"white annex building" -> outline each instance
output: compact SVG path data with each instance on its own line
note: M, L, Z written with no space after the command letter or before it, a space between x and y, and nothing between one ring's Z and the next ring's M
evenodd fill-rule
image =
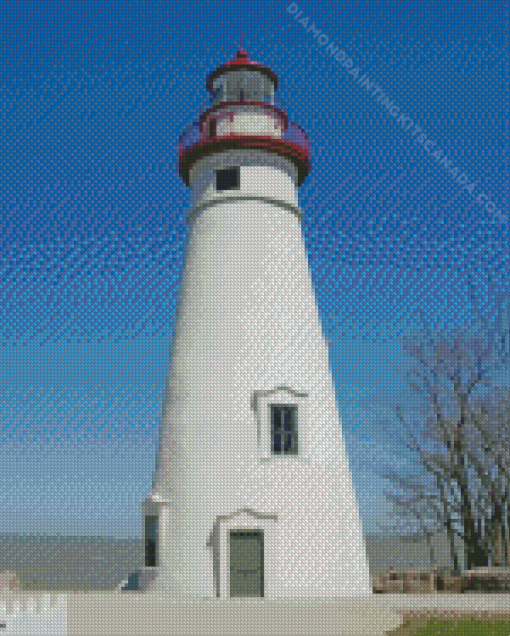
M194 597L330 597L371 595L367 556L337 408L330 367L302 235L298 191L310 168L306 134L274 103L278 79L272 70L250 59L241 49L236 58L213 71L207 80L211 104L180 138L180 174L193 193L187 220L189 234L165 396L159 451L152 489L143 504L146 551L145 568L136 573L138 589Z

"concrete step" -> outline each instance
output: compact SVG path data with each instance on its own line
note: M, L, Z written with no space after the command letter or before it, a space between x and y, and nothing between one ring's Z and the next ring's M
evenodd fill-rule
M74 594L68 596L67 631L69 635L97 635L131 634L153 636L249 636L383 636L402 624L402 616L369 597L332 599L208 599L190 601L176 601L155 593L138 594L134 593L106 594Z

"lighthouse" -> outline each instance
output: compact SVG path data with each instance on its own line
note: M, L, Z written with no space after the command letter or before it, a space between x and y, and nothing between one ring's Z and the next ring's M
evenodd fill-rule
M138 572L138 589L182 597L335 597L371 595L366 550L337 407L327 347L316 302L302 234L298 190L310 171L308 139L301 127L291 121L275 97L279 78L269 67L249 59L245 51L239 50L235 59L213 70L206 79L210 101L199 117L179 138L179 174L191 191L185 261L165 389L158 453L152 488L142 505L145 539L145 567Z

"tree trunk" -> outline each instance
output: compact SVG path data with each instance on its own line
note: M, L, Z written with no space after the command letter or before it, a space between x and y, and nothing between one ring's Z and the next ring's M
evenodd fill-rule
M496 537L494 549L494 567L503 567L503 545L502 526L501 521L497 521L496 532Z
M477 567L486 567L488 564L488 551L484 548L482 536L475 528L475 522L472 516L472 510L470 499L468 493L467 498L463 497L463 502L467 501L469 502L466 506L467 513L464 517L464 531L466 539L467 551L467 570Z
M454 455L455 459L454 474L454 478L459 487L461 495L461 512L463 525L465 546L466 550L466 565L468 570L473 568L487 565L487 555L480 543L480 537L475 528L475 521L473 517L473 510L468 485L467 473L465 465L466 458L462 452L462 440L467 409L467 397L464 395L460 395L460 414L459 423L454 433Z
M429 550L429 558L430 568L431 570L435 567L436 563L435 557L434 548L431 541L432 533L426 532L426 540Z
M503 546L502 509L499 502L493 502L493 512L489 523L488 546L488 550L491 556L491 565L495 567L501 567L503 563Z
M507 566L510 566L510 513L507 517L506 530L506 560ZM510 507L509 505L509 509L510 511Z
M505 566L510 568L510 506L508 503L509 494L508 489L505 489L503 501L504 511L502 522L502 558Z
M468 570L483 564L484 559L484 555L479 544L479 536L475 528L475 521L473 517L473 513L464 469L460 469L456 466L454 474L455 481L458 483L461 496L461 510L465 549L466 553L466 566Z
M508 490L505 494L505 502L506 512L505 521L503 529L503 536L504 542L503 553L503 557L505 560L505 566L508 567L510 566L510 511L510 507L508 504Z
M446 496L445 489L442 479L436 475L436 481L440 492L440 496L443 507L443 512L446 522L447 534L450 544L450 550L454 571L459 573L459 563L458 556L455 544L455 534L452 523L451 512L448 507L448 501Z

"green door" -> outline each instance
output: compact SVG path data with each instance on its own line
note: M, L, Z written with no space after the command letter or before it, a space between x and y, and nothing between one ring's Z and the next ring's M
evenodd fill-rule
M230 530L230 597L263 597L263 531L243 530Z

